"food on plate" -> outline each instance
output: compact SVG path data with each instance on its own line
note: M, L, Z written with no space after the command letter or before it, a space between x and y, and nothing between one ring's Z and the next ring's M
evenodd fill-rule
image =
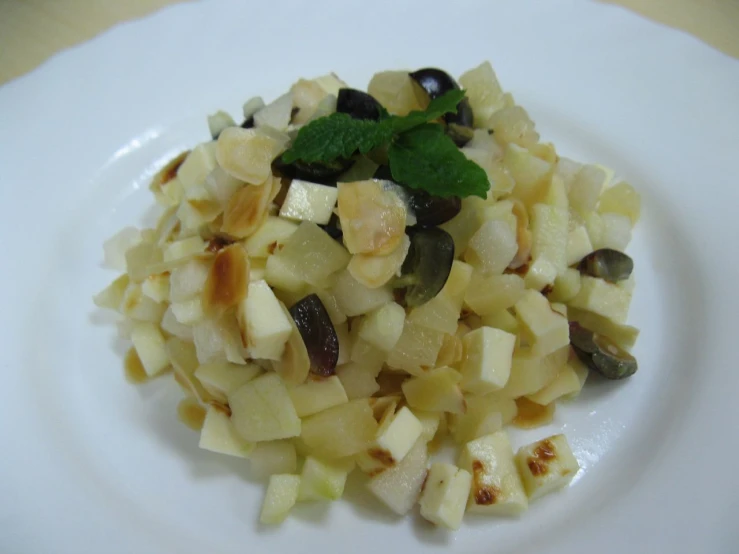
M137 383L170 373L185 394L177 410L182 422L200 432L200 448L249 460L253 475L269 481L259 521L266 525L282 522L296 503L339 500L353 471L364 475L366 489L393 512L404 516L418 503L421 517L440 527L458 530L466 511L488 516L518 516L534 501L569 484L580 467L564 434L555 434L514 450L516 428L537 428L557 418L556 406L577 397L591 373L616 381L635 374L638 362L630 353L639 331L626 323L634 288L634 261L624 252L641 211L637 191L605 167L563 159L551 143L542 142L528 113L503 91L489 63L484 63L456 79L438 68L376 73L366 91L351 88L334 74L299 81L270 104L257 97L244 103L242 124L224 111L207 118L211 139L177 155L158 172L149 186L163 212L154 229L126 228L104 244L106 263L124 273L95 297L95 304L122 314L121 333L132 342L125 361L128 379ZM456 464L433 460L442 443L457 446Z

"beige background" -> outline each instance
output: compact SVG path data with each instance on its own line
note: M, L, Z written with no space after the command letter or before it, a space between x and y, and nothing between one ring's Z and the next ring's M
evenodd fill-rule
M158 9L183 0L0 0L0 84L30 71L56 52L89 39L117 23L144 16ZM739 58L739 0L602 0L614 4L619 4L667 25L687 31L724 52Z

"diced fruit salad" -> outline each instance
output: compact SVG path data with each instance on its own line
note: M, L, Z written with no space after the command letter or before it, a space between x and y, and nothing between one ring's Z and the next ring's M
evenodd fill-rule
M184 423L200 431L200 446L213 452L250 459L253 473L269 481L260 522L281 523L296 502L339 500L350 471L365 473L367 490L397 514L406 514L418 503L421 516L436 525L457 530L466 511L496 516L520 515L532 501L567 485L580 468L564 435L554 435L513 451L506 429L510 426L532 428L552 421L556 404L577 397L591 372L613 381L633 375L638 363L629 353L639 331L626 323L634 286L632 258L623 253L640 214L640 195L607 168L560 158L552 143L542 142L529 115L501 88L489 62L454 79L440 69L377 72L365 92L353 89L333 74L299 82L269 105L255 97L244 104L242 124L222 111L208 118L211 138L174 158L154 177L150 188L163 212L155 229L126 228L104 244L106 263L124 273L94 298L97 306L121 313L120 331L133 344L126 358L126 376L138 382L170 373L186 394L178 411ZM430 459L443 442L458 446L456 465Z

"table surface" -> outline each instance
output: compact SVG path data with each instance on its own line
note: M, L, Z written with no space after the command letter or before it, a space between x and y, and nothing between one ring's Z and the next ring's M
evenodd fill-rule
M55 53L89 39L118 23L145 16L165 6L181 2L183 0L128 0L124 2L111 0L0 0L0 84L22 75L38 66ZM601 0L609 3L623 6L661 23L688 32L730 55L739 58L739 0Z

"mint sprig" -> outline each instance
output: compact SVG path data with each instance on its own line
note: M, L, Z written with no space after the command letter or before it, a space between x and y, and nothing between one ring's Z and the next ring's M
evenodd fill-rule
M489 181L486 173L479 165L467 159L451 139L444 134L442 126L435 124L424 124L402 134L389 146L388 155L392 175L395 180L415 189L420 188L433 195L445 197L450 195L465 196L475 195L485 198L489 187ZM459 193L464 190L466 194Z
M387 147L391 173L398 182L411 188L424 190L432 194L443 197L476 195L485 198L489 187L488 177L482 168L465 157L450 138L444 134L442 125L433 122L448 113L456 113L457 107L465 95L464 90L452 90L430 102L426 110L412 112L405 116L383 116L380 121L358 120L344 113L335 113L318 119L301 128L290 149L283 154L283 162L290 163L300 160L308 163L321 162L331 162L341 157L346 158L357 152L364 154L381 147Z

